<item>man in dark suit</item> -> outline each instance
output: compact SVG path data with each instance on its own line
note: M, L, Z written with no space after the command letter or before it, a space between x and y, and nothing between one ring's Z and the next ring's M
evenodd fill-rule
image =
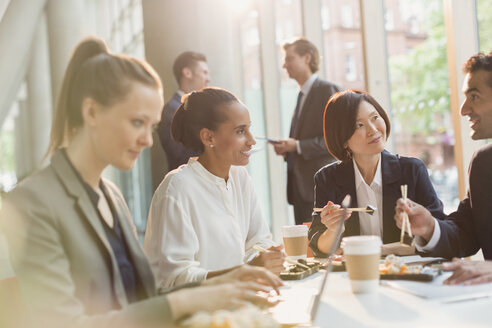
M296 80L300 89L295 110L293 114L289 138L272 143L277 154L283 156L287 162L288 169L287 190L288 202L294 206L294 213L296 224L300 224L311 221L312 211L314 200L314 174L322 167L334 161L333 157L328 153L323 136L323 116L326 103L332 95L341 89L336 85L321 79L315 74L318 70L320 61L319 53L315 45L304 38L298 38L294 42L284 44L283 48L285 53L284 63L283 67L287 70L289 77Z
M173 66L173 72L179 87L169 102L165 104L162 114L161 122L158 127L158 133L163 149L165 150L168 163L168 172L183 164L187 164L189 158L199 154L186 148L181 144L173 140L170 134L170 128L173 117L177 109L181 104L181 98L184 94L201 89L207 86L210 81L209 71L205 55L195 52L188 51L180 54L175 60Z
M457 211L451 214L444 220L437 220L424 208L415 202L398 200L395 219L400 228L402 219L400 214L403 210L408 213L413 233L418 236L417 243L417 249L431 256L440 256L448 258L469 256L474 254L481 248L486 261L477 262L454 259L452 263L447 264L445 268L454 271L453 275L445 282L449 284L465 283L472 284L492 281L492 153L492 143L484 146L474 154L469 167L469 189L466 197L460 203ZM489 55L479 54L472 56L465 64L463 69L466 74L463 88L466 98L461 107L461 116L467 116L472 130L471 138L476 140L492 138L492 51Z

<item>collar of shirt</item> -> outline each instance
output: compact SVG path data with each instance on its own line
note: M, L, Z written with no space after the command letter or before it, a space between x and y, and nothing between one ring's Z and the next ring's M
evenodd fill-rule
M99 195L82 177L69 158L66 152L66 149L63 149L62 152L70 166L74 172L79 181L83 186L87 193L91 202L96 209L99 201ZM99 182L99 186L101 190L105 191L105 187L103 183L102 178Z
M381 157L380 155L374 178L370 186L368 185L367 184L363 178L361 173L354 159L353 161L355 177L355 182L356 190L363 184L367 186L368 187L381 187L382 185L381 164Z
M380 211L382 204L382 187L381 164L381 156L379 159L374 178L370 186L364 181L355 161L353 161L354 166L356 187L357 203L357 207L365 207L370 204L378 209L371 215L363 212L359 213L360 231L361 235L377 235L382 236L383 232L382 215Z
M316 80L317 76L317 74L312 74L308 79L302 86L299 91L303 93L303 100L304 100L310 91L315 80Z
M202 177L206 180L217 185L226 189L230 189L229 188L231 184L231 179L229 178L227 182L222 178L215 175L210 172L198 161L198 157L191 157L188 162L188 165Z
M179 89L175 91L177 92L176 93L181 97L179 98L183 97L184 93L185 95L185 92Z
M298 114L299 116L302 110L308 94L310 91L315 80L316 80L317 76L316 74L312 74L308 80L303 84L299 91L303 94L300 105L299 114Z

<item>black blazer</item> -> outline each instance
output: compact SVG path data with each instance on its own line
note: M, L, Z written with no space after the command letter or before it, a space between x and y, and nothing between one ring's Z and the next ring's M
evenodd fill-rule
M400 185L408 184L408 193L407 197L425 206L435 217L440 219L444 218L442 202L438 198L428 175L427 169L421 160L409 157L399 157L384 150L381 155L381 168L383 188L383 243L399 242L400 232L394 220L396 202L401 196ZM329 200L336 204L340 204L347 193L351 195L351 207L357 207L357 200L353 162L337 162L324 167L315 174L315 207L324 207ZM310 246L316 256L327 256L317 248L319 236L327 229L321 222L320 213L313 213L313 220L309 232ZM344 236L360 235L359 216L357 212L353 212L350 218L346 221Z
M469 168L469 189L466 197L460 203L457 211L449 215L448 220L438 220L441 231L441 236L436 246L432 252L425 255L438 256L448 258L469 256L475 254L481 247L485 259L492 260L492 144L488 144L477 151L472 158Z
M181 96L177 93L174 94L170 101L165 104L157 132L163 148L166 153L166 156L168 164L168 171L174 170L181 165L187 163L189 158L194 156L198 156L199 152L194 151L185 147L180 143L175 141L170 134L172 120L176 111L181 104Z
M293 204L294 200L293 193L293 188L298 189L300 194L305 202L312 202L313 198L314 182L313 178L315 173L322 167L334 161L334 159L329 153L325 145L323 129L323 118L325 106L332 95L341 90L338 86L319 78L316 78L305 100L297 122L293 137L300 142L301 155L294 151L294 163L292 172L288 175L287 184L287 194L289 203Z

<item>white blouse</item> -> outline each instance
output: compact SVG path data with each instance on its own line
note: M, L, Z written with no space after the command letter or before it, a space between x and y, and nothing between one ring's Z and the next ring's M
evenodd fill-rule
M191 158L188 163L168 173L154 194L150 209L144 243L144 249L152 265L158 287L167 287L189 282L205 280L209 271L221 270L245 263L253 258L258 253L251 248L256 244L266 248L273 245L272 237L267 224L262 215L253 185L245 167L231 166L228 181L214 175L204 168L195 158Z
M372 181L371 185L367 185L354 159L353 161L355 177L356 192L358 207L365 208L369 205L377 208L372 215L363 212L359 212L359 219L361 235L374 235L382 237L383 233L383 217L382 213L383 199L382 195L383 189L381 167L381 155L378 164L373 181Z

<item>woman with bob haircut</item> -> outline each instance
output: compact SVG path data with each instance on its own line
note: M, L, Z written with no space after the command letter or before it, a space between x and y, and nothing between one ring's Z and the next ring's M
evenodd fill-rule
M375 99L367 93L359 90L348 90L334 95L327 104L324 115L324 135L327 148L338 161L322 168L315 174L315 207L324 209L320 212L314 212L312 224L309 230L310 246L316 256L326 256L336 236L336 229L341 219L345 220L343 236L362 235L379 235L385 244L399 241L400 231L396 225L394 219L396 201L401 197L400 185L408 185L408 198L415 199L424 206L437 218L444 218L442 203L438 198L428 175L427 169L420 159L395 155L385 150L386 141L390 133L390 121L385 111ZM351 197L351 207L360 207L365 208L369 205L377 208L372 215L361 212L349 212L346 218L342 218L343 212L339 204L348 193Z
M128 207L120 191L115 185L101 176L108 164L122 170L131 169L142 150L152 145L152 131L160 120L163 104L161 83L155 71L145 62L123 55L110 54L103 40L91 38L80 42L74 51L65 74L53 122L48 155L52 155L50 166L25 179L4 199L0 222L7 238L12 266L16 274L28 319L25 327L152 327L173 325L177 320L196 311L234 307L247 301L270 303L254 292L271 290L266 285L277 287L280 283L276 276L264 269L245 266L220 277L206 282L203 287L180 289L164 295L158 295L151 267L140 246Z
M157 189L152 199L144 244L144 249L151 261L157 280L158 286L171 286L188 282L201 281L228 271L235 266L245 263L264 267L278 275L283 268L284 257L280 246L274 247L268 225L262 215L252 181L245 167L248 163L252 148L256 143L250 131L251 122L248 109L229 91L219 88L208 87L184 96L182 105L177 109L171 125L171 132L174 139L188 148L198 151L201 155L189 159L188 163L168 173ZM254 249L255 245L271 250L259 253Z

